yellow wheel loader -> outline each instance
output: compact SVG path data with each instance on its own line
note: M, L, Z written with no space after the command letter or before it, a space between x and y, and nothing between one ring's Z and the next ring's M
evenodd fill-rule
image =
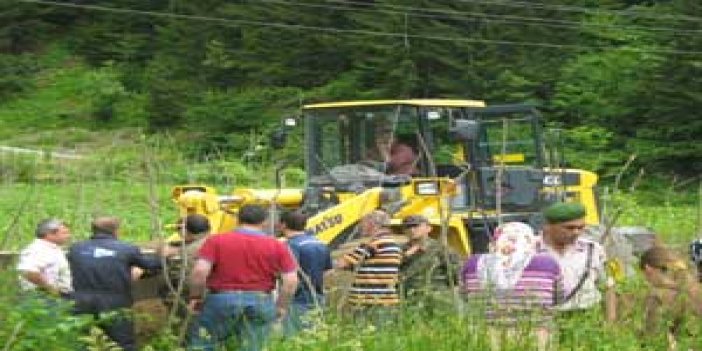
M174 187L172 196L182 216L199 212L209 217L214 232L227 232L235 227L238 208L245 204L258 204L287 209L303 208L311 215L307 228L334 249L356 236L356 224L361 217L375 209L382 208L393 215L392 226L399 233L401 220L408 215L421 214L429 218L434 228L432 235L446 242L459 254L486 251L494 228L504 221L522 221L539 229L542 221L539 210L553 201L579 201L588 208L587 222L596 226L600 220L594 191L598 176L589 171L565 168L554 154L546 152L539 113L533 106L521 105L487 106L482 100L415 99L411 100L379 100L323 103L304 106L300 117L287 119L284 128L304 128L306 185L301 189L237 189L228 194L220 194L213 188L203 185L182 185ZM272 140L273 147L283 147L287 129L280 129Z

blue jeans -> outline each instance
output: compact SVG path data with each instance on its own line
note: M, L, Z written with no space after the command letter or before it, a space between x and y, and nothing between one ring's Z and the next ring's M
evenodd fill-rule
M196 350L211 351L218 347L222 347L232 335L236 337L240 346L239 350L256 351L262 349L270 331L272 325L276 317L275 303L271 295L258 292L245 292L229 292L213 294L209 294L204 301L203 307L189 338L188 350Z

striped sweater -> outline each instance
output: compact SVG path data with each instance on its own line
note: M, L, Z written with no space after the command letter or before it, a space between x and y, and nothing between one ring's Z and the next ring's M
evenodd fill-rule
M486 286L480 281L478 274L479 255L475 255L469 258L462 271L462 291L470 306L484 313L488 323L493 325L510 326L524 323L537 326L544 326L551 322L555 311L553 307L564 299L562 281L561 270L556 260L545 254L538 254L533 257L522 273L521 277L511 289L497 289Z
M351 252L344 256L344 260L354 268L355 272L354 279L349 295L349 304L360 306L393 305L399 304L398 288L399 272L402 256L401 246L388 234L380 234L368 243L360 245Z

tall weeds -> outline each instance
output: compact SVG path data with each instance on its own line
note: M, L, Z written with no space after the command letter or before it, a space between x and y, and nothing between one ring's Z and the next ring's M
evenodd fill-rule
M0 249L17 249L31 241L36 222L44 217L59 217L70 221L75 241L87 237L90 218L97 213L117 215L124 220L124 240L139 242L162 237L164 224L175 221L177 213L170 200L170 186L187 183L211 184L225 194L235 187L249 186L255 178L259 187L273 187L273 173L264 165L257 165L255 173L241 163L235 155L216 154L202 155L189 154L171 138L154 139L137 133L131 137L120 134L113 137L103 135L103 142L81 150L83 157L79 159L61 160L24 155L0 154ZM402 310L396 321L379 330L343 318L334 311L343 310L340 306L328 306L326 315L317 317L316 326L292 339L273 339L268 350L470 350L487 348L486 330L474 313L459 313L443 304L420 309L408 306ZM109 345L100 344L101 336L88 334L91 322L65 314L47 315L43 308L18 305L16 289L8 288L0 291L0 350L75 350L76 341L109 350ZM634 181L642 188L649 182L648 188L667 190L656 194L661 201L654 203L641 200L650 195L630 186L627 191L618 191L610 198L622 212L617 222L626 225L636 224L652 227L663 236L664 241L681 244L692 238L702 225L702 182L694 204L682 200L680 182L671 183L639 177ZM618 289L629 297L624 319L613 325L605 325L600 313L595 312L559 321L559 347L564 350L663 350L667 342L656 335L640 335L642 285L640 279L634 279ZM179 337L165 327L143 344L145 350L176 350ZM15 274L10 270L0 277L1 286L14 286ZM681 346L700 346L700 333L679 341ZM291 182L300 184L304 180L301 170L291 169L287 173ZM518 342L505 348L524 351L529 347ZM619 177L615 188L625 188L623 177ZM89 339L79 339L87 333Z

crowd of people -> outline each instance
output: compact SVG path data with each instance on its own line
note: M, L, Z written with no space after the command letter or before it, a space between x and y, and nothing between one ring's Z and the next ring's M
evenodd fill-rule
M402 222L407 240L403 244L392 235L390 214L376 209L360 219L359 228L364 242L334 261L327 246L306 230L308 215L299 209L276 216L274 227L268 208L247 204L238 211L238 227L230 233L213 236L207 218L197 214L187 215L180 224L181 241L160 248L157 255L145 255L135 246L119 239L120 221L112 216L93 219L91 238L71 245L66 254L61 247L69 242L71 235L68 224L56 219L43 220L37 226L35 240L21 252L17 268L20 274L20 285L27 297L48 301L64 299L73 301L73 313L93 315L107 336L125 350L136 350L133 320L128 312L133 303L132 282L144 273L165 269L166 285L164 300L182 318L188 350L214 350L235 338L242 350L262 350L275 324L280 322L285 336L292 336L314 325L310 315L321 315L325 309L325 278L334 270L352 270L353 281L344 298L353 321L382 327L396 317L399 306L425 305L443 294L459 293L467 309L481 312L493 350L499 350L501 341L521 332L521 325L530 325L528 332L540 350L553 349L558 320L583 311L603 311L606 320L613 321L616 317L615 280L607 275L605 251L599 243L584 237L586 209L578 203L558 203L543 209L544 225L540 234L522 222L503 223L494 230L490 253L471 255L463 260L430 235L433 227L428 218L420 215L407 216ZM702 294L692 267L668 248L654 246L641 256L640 267L650 287L645 304L646 330L656 330L663 324L672 343L679 334L690 332L686 326L690 317L702 317ZM694 242L691 251L693 259L702 256L702 242ZM280 240L267 231L273 227L284 240Z

